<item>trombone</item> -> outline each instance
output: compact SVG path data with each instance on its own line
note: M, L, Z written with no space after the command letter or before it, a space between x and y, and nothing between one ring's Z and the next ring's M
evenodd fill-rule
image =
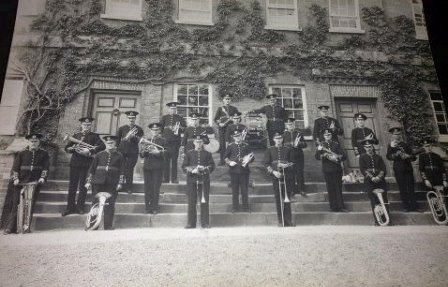
M285 168L289 167L293 165L292 163L287 163L287 167L278 167L278 169L281 169L281 178L278 178L278 182L279 196L281 213L282 221L282 226L285 227L284 210L284 206L286 203L290 203L290 198L289 200L287 189L285 172ZM282 183L284 186L284 198L283 200L282 193Z

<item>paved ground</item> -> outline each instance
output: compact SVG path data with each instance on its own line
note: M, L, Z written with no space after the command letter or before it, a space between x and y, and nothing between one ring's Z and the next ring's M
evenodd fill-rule
M159 229L137 229L89 232L79 231L66 231L0 236L0 281L2 286L218 286L416 286L448 286L448 227L430 226L403 226L379 228L363 226L309 226L292 228L263 227L245 228L213 228L209 230Z

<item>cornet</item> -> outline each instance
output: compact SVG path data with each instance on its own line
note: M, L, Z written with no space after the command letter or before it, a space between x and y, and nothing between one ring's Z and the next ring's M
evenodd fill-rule
M171 128L171 129L175 135L178 135L179 134L180 122L176 122L176 124L172 127Z
M433 188L434 190L429 191L426 196L434 219L437 224L442 225L446 225L448 222L448 214L446 206L444 200L445 200L445 196L443 194L444 187L442 186L434 186Z
M374 206L374 210L373 210L376 220L380 226L386 226L389 224L390 220L387 208L383 198L383 193L386 192L382 189L374 189L372 192L377 196L380 203Z
M94 149L97 147L70 136L67 133L62 140L72 142L76 144L77 145L73 146L75 152L80 153L84 150L87 149Z
M317 148L318 150L322 150L331 155L329 157L328 159L333 162L338 163L340 163L341 156L338 154L334 152L327 148L326 148L321 144L319 144Z
M131 137L135 137L137 135L138 131L137 127L135 125L133 128L129 130L125 137L124 136L123 140L128 141L129 141Z

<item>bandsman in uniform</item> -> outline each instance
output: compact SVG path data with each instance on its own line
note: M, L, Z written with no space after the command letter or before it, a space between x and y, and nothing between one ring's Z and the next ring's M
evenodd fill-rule
M414 187L414 177L413 173L412 162L416 160L416 157L413 153L411 147L407 143L403 141L402 130L400 127L394 127L388 130L391 134L392 140L387 147L387 159L393 161L393 168L395 176L399 189L401 198L404 208L407 212L412 211L417 211L421 212L417 205Z
M303 148L307 147L303 134L297 129L295 129L295 118L288 118L285 123L286 128L283 135L284 140L284 144L292 149L294 160L294 194L301 194L302 196L306 196L305 188L304 169L304 157Z
M65 151L72 154L70 162L68 199L66 210L61 214L64 216L74 213L84 214L84 208L87 191L85 187L88 170L95 154L105 149L105 145L98 134L91 131L92 122L95 120L90 117L85 117L78 119L81 123L81 131L73 135L73 137L93 147L92 148L84 147L82 145L70 142L65 146ZM76 194L79 187L79 192L77 200L75 203Z
M180 152L184 152L185 154L190 150L194 149L195 148L194 143L193 144L195 138L196 139L198 135L202 135L207 134L207 128L205 127L200 126L199 119L199 114L195 112L193 112L189 114L190 118L191 126L189 126L185 129L183 137L181 143L181 147Z
M379 143L377 138L374 132L369 128L365 127L365 123L367 116L361 113L356 113L354 116L356 127L352 131L351 140L354 151L356 157L358 157L365 152L364 146L363 144L364 140L370 140L375 146Z
M117 141L120 139L116 136L104 136L103 139L106 144L106 150L99 152L95 157L89 169L89 176L85 187L89 190L92 186L92 194L93 196L92 205L96 203L98 199L96 199L95 195L100 192L105 192L110 194L111 196L107 201L104 207L104 229L109 230L113 229L113 223L115 207L115 203L118 195L118 191L122 189L124 182L124 173L125 161L123 156L117 149Z
M42 138L42 135L38 133L31 133L25 137L29 142L29 146L24 150L18 153L14 161L12 171L13 192L12 197L12 205L11 210L7 218L4 234L9 234L15 231L17 224L18 206L20 202L20 194L22 187L22 185L31 182L37 182L38 183L35 188L32 203L30 224L32 221L34 205L39 194L41 184L45 183L48 175L49 167L49 156L47 152L40 148L40 142ZM30 228L31 224L22 232L27 233L31 232Z
M273 186L276 205L278 222L279 226L294 226L292 219L291 206L290 202L285 202L285 198L290 198L294 187L293 182L294 178L293 163L294 158L291 148L287 147L283 145L283 136L277 132L273 137L275 145L268 148L265 153L263 161L268 173L271 174Z
M187 174L188 210L188 221L186 227L187 229L196 228L197 216L197 210L196 206L198 201L200 202L201 224L202 228L210 228L209 219L209 202L210 180L210 173L215 169L215 164L211 154L203 149L203 145L208 143L208 137L205 135L198 135L194 140L194 149L188 151L185 156L182 166L183 171ZM201 202L203 197L206 202Z
M249 112L250 113L261 114L265 114L267 118L266 128L268 133L269 142L272 147L274 145L273 136L277 133L282 134L285 128L284 122L288 117L288 113L282 106L277 104L277 94L270 94L265 97L269 100L269 105L266 105L260 108Z
M229 144L226 150L225 159L226 164L229 165L229 173L231 178L232 198L232 213L240 211L239 200L239 195L241 191L242 203L242 212L250 212L248 196L249 174L250 174L249 163L254 160L254 156L247 143L243 142L241 132L235 130L233 135L234 143Z
M315 140L317 145L324 140L323 136L321 131L326 130L330 130L332 134L332 141L339 142L338 136L343 136L343 130L340 125L337 119L328 116L329 109L329 105L320 105L318 107L320 118L316 119L314 123L313 136L314 140Z
M228 127L232 122L232 115L238 113L238 109L230 104L233 96L227 93L222 99L223 105L218 108L215 115L214 120L215 123L218 127L219 134L220 154L220 161L218 165L222 166L225 164L224 160L224 156L226 149L226 132Z
M373 214L374 215L375 225L379 225L375 216L374 209L375 205L380 204L377 194L376 196L373 192L374 189L381 189L385 191L382 194L385 205L386 203L386 208L389 214L389 209L387 191L387 187L385 179L386 173L386 167L383 158L379 155L374 152L374 146L375 141L367 139L361 142L364 152L360 154L359 159L359 164L360 170L364 177L364 191L368 194L370 201ZM389 225L392 223L389 221Z
M442 158L437 154L432 151L434 141L429 138L423 139L423 147L425 152L419 155L418 159L419 167L419 171L426 187L430 190L432 190L434 186L444 186L446 189L448 186L447 178L447 174Z
M158 214L159 210L159 202L160 188L162 183L164 166L163 165L166 152L167 142L160 134L161 123L153 123L148 126L151 132L149 140L143 140L140 145L140 155L144 160L144 168L145 202L146 213Z
M334 212L349 212L345 209L342 192L342 178L343 172L341 164L346 158L346 156L338 142L333 140L333 130L329 129L325 129L321 132L323 139L317 147L315 157L318 160L322 161L322 169L324 176L330 204L330 209Z
M227 145L233 143L233 136L235 133L235 131L238 131L240 133L247 132L248 131L246 126L242 124L241 123L241 114L242 113L238 112L232 115L232 119L233 123L228 126L227 129L225 138L226 140Z
M166 139L167 143L167 148L164 159L164 177L163 182L169 183L171 179L171 183L178 183L177 172L177 167L179 154L179 150L181 142L181 133L184 128L186 128L186 123L183 117L177 114L177 102L170 102L165 105L169 108L169 114L163 116L161 120L162 137Z
M139 126L135 124L136 120L136 117L139 113L135 111L125 111L130 124L119 127L117 132L118 142L118 151L121 152L125 159L125 183L123 189L130 194L133 192L133 181L134 169L138 159L138 145L140 138L144 135L143 129Z

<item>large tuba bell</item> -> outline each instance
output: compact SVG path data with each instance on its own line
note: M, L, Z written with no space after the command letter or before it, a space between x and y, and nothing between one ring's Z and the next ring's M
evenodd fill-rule
M103 223L103 228L104 226L103 220L104 212L104 207L106 204L107 199L111 197L110 193L104 192L98 192L95 197L98 198L98 203L95 203L88 214L86 220L86 231L88 231L95 230L99 228L101 223Z
M448 215L446 206L444 201L445 197L443 194L444 187L442 186L435 186L434 185L433 190L429 191L428 192L426 196L428 201L429 206L431 210L433 217L436 223L440 225L446 225L448 222Z
M38 183L36 182L28 182L30 183L25 183L20 191L20 201L18 206L17 221L17 233L27 233L31 232L30 227L31 229L31 212L33 203L33 199L35 188Z
M380 204L375 205L374 210L374 214L377 221L380 226L386 226L389 224L390 220L388 212L383 197L384 190L382 189L375 189L374 188L373 193L378 197Z

